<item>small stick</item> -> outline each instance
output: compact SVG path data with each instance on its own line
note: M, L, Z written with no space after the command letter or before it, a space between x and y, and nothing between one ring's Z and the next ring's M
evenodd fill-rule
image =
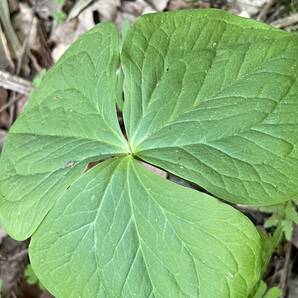
M264 21L266 18L266 16L268 12L269 11L273 4L273 0L269 0L268 2L264 4L263 9L262 7L261 11L258 16L257 19L258 20Z
M282 290L282 293L281 298L286 298L287 296L287 286L289 274L290 268L290 261L292 249L292 243L290 242L288 242L287 247L287 249L285 257L285 262L284 267L281 274L280 282L280 286Z
M298 13L296 13L289 16L278 20L271 23L271 25L277 28L285 28L296 24L297 22L298 24Z
M0 70L0 87L7 89L23 94L27 95L31 92L32 88L32 85L30 81L24 79L14 75L12 75L9 73L5 71Z
M10 101L6 104L1 107L0 108L0 114L5 111L5 110L9 108L13 105L19 100L22 98L22 95L17 95L19 96L14 96L13 100Z

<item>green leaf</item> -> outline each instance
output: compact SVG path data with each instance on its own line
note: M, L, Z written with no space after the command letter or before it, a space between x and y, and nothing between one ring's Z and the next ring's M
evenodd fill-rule
M273 287L272 289L271 287L265 295L264 298L280 298L282 294L282 290L281 289L277 287Z
M285 235L286 240L289 241L290 241L292 237L293 227L293 222L289 220L285 219L287 220L283 220L281 223L282 228Z
M253 298L263 298L264 295L267 289L267 286L265 282L264 281L260 281L260 283L257 289L255 295L254 293Z
M26 278L27 283L31 285L36 284L42 289L46 289L45 288L39 280L34 271L33 270L32 266L29 264L28 264L25 270L24 274Z
M122 60L125 78L124 87L125 97L124 116L131 147L135 155L149 162L197 184L219 197L229 201L254 205L276 204L290 199L297 194L298 180L298 114L298 83L297 79L298 67L298 39L295 35L275 29L262 23L240 18L219 10L196 10L146 15L140 18L127 36L122 53Z
M265 229L266 228L269 228L275 226L277 226L280 221L281 223L281 219L279 218L277 214L274 214L266 220L264 224Z
M123 44L123 43L131 27L131 23L128 17L124 17L122 24L121 36L122 42L122 46Z
M293 229L293 225L298 223L298 213L296 210L296 206L294 202L290 201L287 202L283 204L263 207L258 208L262 211L265 212L273 213L272 214L266 221L264 225L265 228L267 228L280 225L285 236L286 240L290 241L290 240L292 236Z
M271 259L273 253L283 234L282 233L281 229L279 228L280 229L276 229L276 231L272 237L271 235L266 233L263 229L258 229L259 234L261 238L262 244L262 254L261 252L262 258L262 274L263 274L267 271L267 267Z
M32 285L33 284L37 284L39 280L38 281L38 277L35 274L33 270L31 265L29 264L26 268L24 274L28 283L28 284Z
M30 257L34 271L43 284L57 297L192 297L247 298L254 293L270 254L281 236L282 225L296 220L296 212L292 207L283 212L278 205L266 209L274 211L273 220L277 218L278 228L273 237L260 236L251 222L238 211L206 194L174 184L145 169L136 159L142 159L189 181L200 185L214 195L233 202L268 205L281 203L296 196L298 183L297 131L298 57L298 37L251 20L239 18L218 10L197 10L149 15L142 17L127 33L122 48L115 26L111 24L101 24L79 39L45 77L34 92L25 111L14 124L6 141L0 163L0 218L6 229L14 238L21 240L31 236ZM119 126L116 111L116 101L123 110L128 144ZM125 101L123 106L121 89L123 76ZM92 168L91 162L101 162Z
M3 150L0 166L1 170L0 185L0 212L1 222L10 235L16 239L21 240L29 237L36 229L57 199L72 182L80 176L89 162L98 160L118 154L125 154L129 150L119 127L115 110L116 88L116 71L119 60L119 39L115 26L111 24L104 24L94 28L75 43L63 57L46 75L41 84L32 95L24 113L20 116L11 129Z
M180 186L162 178L149 171L131 157L107 160L91 169L75 182L70 187L58 201L33 236L30 246L30 258L34 269L45 286L57 297L231 297L247 297L259 279L261 262L261 240L254 227L247 218L231 207L205 194Z
M263 281L261 281L258 288L256 292L252 297L255 298L277 298L281 297L282 292L280 288L276 287L270 288L268 291L267 287L268 288L267 284Z
M298 212L297 212L295 203L291 202L289 202L286 204L285 211L285 217L290 220L294 223L298 224Z

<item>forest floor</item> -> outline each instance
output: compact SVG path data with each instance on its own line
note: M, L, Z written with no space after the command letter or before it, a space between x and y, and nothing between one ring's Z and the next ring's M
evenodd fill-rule
M132 23L140 15L151 12L193 8L206 8L213 7L223 9L244 17L253 18L270 24L278 28L298 33L298 0L212 0L208 1L188 0L45 0L0 0L0 153L7 133L10 127L22 111L28 99L28 95L34 86L37 78L54 64L68 47L82 34L99 22L114 21L120 30L124 20L129 19ZM42 288L30 267L28 256L28 241L19 242L10 238L0 226L0 285L1 290L0 297L8 298L53 297ZM280 288L282 292L282 297L298 298L298 227L293 224L293 233L285 240L281 241L273 255L264 278L269 288L275 286ZM271 214L243 206L235 206L250 217L257 227L265 229L264 224Z

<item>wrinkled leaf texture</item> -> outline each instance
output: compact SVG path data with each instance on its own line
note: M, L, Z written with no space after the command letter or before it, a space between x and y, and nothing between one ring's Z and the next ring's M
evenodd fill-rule
M3 225L15 239L22 240L32 236L29 253L33 268L45 286L57 297L248 297L254 289L260 277L262 265L262 240L252 223L238 211L207 194L180 186L162 178L146 169L137 159L143 160L199 185L215 196L231 202L255 205L272 205L291 199L296 195L298 183L297 121L298 89L298 37L255 21L239 18L219 10L199 10L152 14L141 17L128 32L120 55L120 42L115 26L107 23L98 25L77 41L48 73L42 83L32 95L28 105L11 129L0 160L0 218ZM117 120L116 103L119 92L117 76L120 61L123 69L125 98L123 113L128 142L123 135ZM89 170L88 163L103 161Z

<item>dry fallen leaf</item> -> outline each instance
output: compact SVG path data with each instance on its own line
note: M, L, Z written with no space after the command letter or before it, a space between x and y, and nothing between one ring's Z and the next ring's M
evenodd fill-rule
M58 60L71 44L78 38L76 30L77 26L77 21L78 20L74 19L72 20L58 25L54 27L52 32L51 35L50 41L54 43L56 45L55 46L52 52L52 57L55 63Z
M261 8L267 3L268 3L268 0L237 0L234 4L236 9L237 9L239 15L248 18L259 13Z
M111 21L115 20L119 6L121 5L120 0L99 0L77 12L73 13L74 17L78 12L77 18L73 17L69 20L62 24L57 24L53 29L50 40L56 44L52 52L53 61L57 61L69 46L81 35L90 29L96 24L96 20L94 20L94 14L98 15L100 21ZM90 3L93 1L89 1Z
M35 4L35 10L39 17L45 20L46 20L56 12L57 12L61 11L63 4L62 5L63 2L62 1L54 0L37 0L39 1L35 1L34 6Z
M95 24L94 15L97 14L101 22L102 21L111 21L115 20L117 12L117 11L120 6L121 5L120 0L100 0L96 1L91 5L86 8L78 15L79 23L78 30L82 30L80 31L86 30L86 31L92 28Z
M68 16L67 20L69 20L78 16L83 9L87 6L93 2L93 0L78 0L73 7L70 12Z
M115 21L119 28L120 29L121 29L124 22L124 20L129 20L130 23L134 23L137 17L144 14L156 12L156 11L153 7L143 0L137 0L132 2L130 1L126 1L122 2L121 9L118 13Z
M27 248L28 244L26 242L16 241L8 236L2 239L0 254L1 254L0 263L0 278L3 282L3 286L1 294L5 297L9 298L12 297L22 297L19 292L19 285L20 281L24 278L24 269L26 265L28 257L27 252Z
M4 70L8 70L12 71L14 70L14 66L10 53L8 46L7 40L0 24L0 69Z
M169 2L169 0L147 0L147 2L149 2L152 6L152 7L158 11L162 11L165 10Z
M168 5L167 11L168 10L175 10L182 9L199 8L210 8L211 2L192 1L185 2L187 1L184 0L171 0Z
M28 96L26 95L20 95L20 98L17 100L16 105L16 111L17 115L19 115L23 112L26 105L28 101Z
M38 22L31 7L24 3L20 3L19 6L19 12L13 17L12 22L15 29L15 31L19 39L22 43L22 44L26 43L26 47L30 49L38 49L38 45L36 44L37 38L37 22Z
M4 34L5 32L6 37L10 44L13 50L13 53L16 59L21 55L22 49L22 48L17 36L11 23L10 17L10 13L8 5L7 0L1 0L0 3L0 18L3 28Z

